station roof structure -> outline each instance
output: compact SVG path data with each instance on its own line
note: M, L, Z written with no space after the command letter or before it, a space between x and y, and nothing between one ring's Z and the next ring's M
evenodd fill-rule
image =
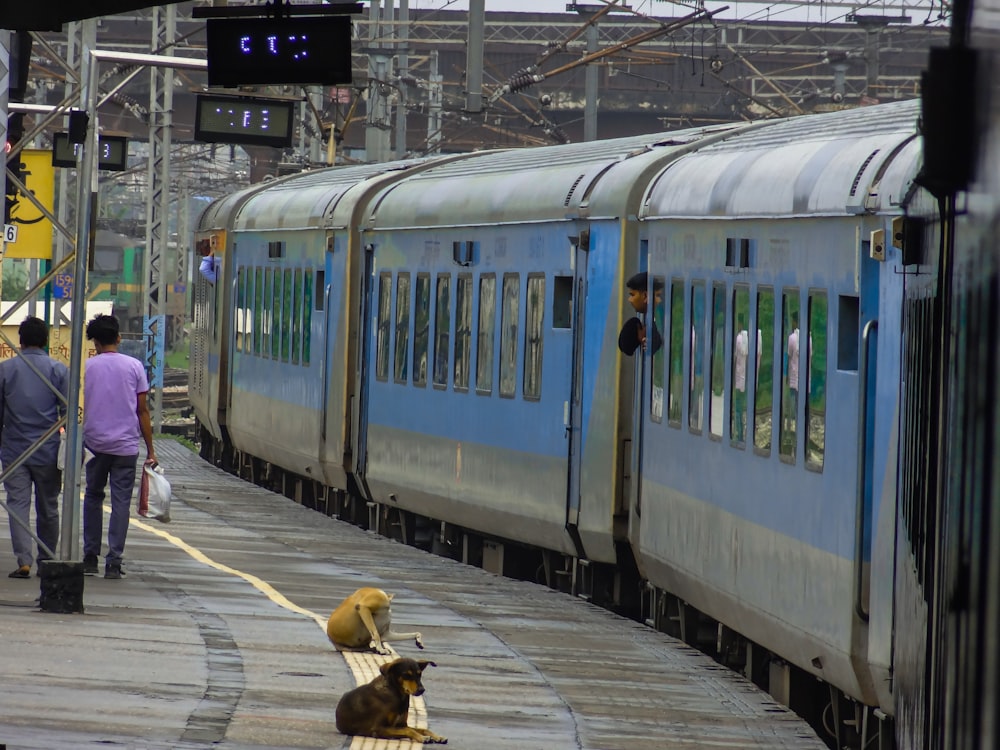
M75 0L71 3L6 3L3 15L4 27L13 30L42 31L59 31L64 23L117 14L134 10L173 4L176 0L160 2L149 0Z

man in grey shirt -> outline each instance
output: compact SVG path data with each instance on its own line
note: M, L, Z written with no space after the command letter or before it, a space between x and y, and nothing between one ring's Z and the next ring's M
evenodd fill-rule
M0 459L5 469L12 464L65 413L68 390L68 371L65 365L49 357L44 350L48 343L49 330L47 324L37 317L28 317L19 325L20 356L0 363ZM59 436L57 432L5 478L11 540L18 567L8 576L12 578L29 578L33 560L31 535L28 531L32 489L34 487L36 514L36 535L54 553L59 539L59 498L61 483L61 472L58 467ZM39 562L51 556L39 545L37 558Z

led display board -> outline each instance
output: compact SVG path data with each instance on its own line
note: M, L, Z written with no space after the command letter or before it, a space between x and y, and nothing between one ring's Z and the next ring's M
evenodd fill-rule
M294 102L289 100L266 99L251 97L234 97L199 94L197 98L195 125L195 139L200 141L281 147L291 147Z
M233 87L242 85L297 84L333 85L351 83L351 20L343 15L328 16L271 18L211 18L207 20L207 57L209 86Z
M124 136L111 136L99 135L98 168L111 171L122 171L127 169L128 145L128 139ZM54 133L52 153L52 165L60 167L76 167L79 144L70 142L68 133Z

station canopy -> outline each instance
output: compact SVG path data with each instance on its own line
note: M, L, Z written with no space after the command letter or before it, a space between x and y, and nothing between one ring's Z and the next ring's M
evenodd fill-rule
M60 31L65 23L92 18L117 14L140 9L173 4L176 0L169 2L152 2L148 0L73 0L73 2L5 2L0 21L5 29L35 31Z

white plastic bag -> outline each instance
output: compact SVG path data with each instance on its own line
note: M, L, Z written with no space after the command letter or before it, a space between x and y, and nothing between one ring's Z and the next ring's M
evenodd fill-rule
M171 488L169 482L164 475L162 467L153 462L146 462L143 467L143 475L141 480L138 513L143 516L166 523L170 521Z

